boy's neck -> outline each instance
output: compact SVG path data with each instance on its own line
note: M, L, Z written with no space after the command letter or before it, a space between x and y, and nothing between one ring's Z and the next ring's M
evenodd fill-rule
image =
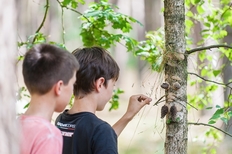
M49 97L46 95L32 95L31 98L30 104L27 110L24 115L31 116L37 116L45 119L49 121L51 121L53 113L55 109L55 102L54 98Z
M70 114L72 114L82 112L90 112L94 114L95 114L97 107L97 103L96 98L92 95L87 95L82 98L77 98L75 97L73 106L72 107L68 112Z

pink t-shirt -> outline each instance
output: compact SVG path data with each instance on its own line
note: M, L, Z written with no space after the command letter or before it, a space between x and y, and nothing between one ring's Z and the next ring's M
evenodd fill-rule
M63 141L61 133L58 128L57 128L48 121L42 118L33 116L29 116L21 115L19 119L21 126L22 134L21 143L21 154L60 154L62 153L62 149Z

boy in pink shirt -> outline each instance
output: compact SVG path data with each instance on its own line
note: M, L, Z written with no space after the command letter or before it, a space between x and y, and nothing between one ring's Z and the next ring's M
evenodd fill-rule
M53 125L50 122L54 111L59 112L63 111L70 99L73 91L73 85L76 79L75 74L79 67L79 65L76 59L72 54L65 50L49 44L39 44L41 45L36 45L26 53L23 63L23 73L24 81L29 92L31 96L31 99L29 107L25 113L19 117L19 122L20 120L22 134L21 143L21 154L62 154L62 137L60 131Z

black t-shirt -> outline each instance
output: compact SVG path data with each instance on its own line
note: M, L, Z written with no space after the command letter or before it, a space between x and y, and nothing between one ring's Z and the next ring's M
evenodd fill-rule
M69 114L68 115L67 110L60 114L57 118L55 124L61 131L63 138L63 154L118 154L117 145L117 136L115 132L112 128L107 122L103 121L96 116L95 114L88 112L82 112L74 114Z

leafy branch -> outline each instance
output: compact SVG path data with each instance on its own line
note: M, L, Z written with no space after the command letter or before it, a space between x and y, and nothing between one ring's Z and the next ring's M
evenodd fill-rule
M227 11L231 10L232 4L231 2L229 6L223 13L222 12L221 18L225 15Z
M188 74L197 76L198 77L207 82L215 83L216 84L225 86L231 89L232 89L232 87L230 85L232 82L226 83L226 84L214 81L204 78L201 76L195 73L189 72L188 73Z
M212 45L204 47L200 47L189 50L185 51L188 53L186 54L192 54L192 53L204 50L208 50L214 48L220 48L221 47L228 48L232 49L232 46L221 44L217 45Z
M76 13L80 15L81 16L83 16L87 21L88 19L88 23L89 21L91 23L88 18L86 17L80 12L74 9L62 4L59 0L56 1L59 3L59 4L61 8L66 8L66 9Z
M44 16L42 21L40 25L36 31L35 34L39 33L44 24L48 13L49 5L49 0L46 0L46 3L45 8L46 8ZM39 35L35 35L35 36L32 42L33 44L35 42L38 36Z
M209 124L201 123L197 123L199 122L195 123L190 122L187 124L192 125L201 125L211 127L218 130L231 137L232 137L232 135L221 129L215 126Z

